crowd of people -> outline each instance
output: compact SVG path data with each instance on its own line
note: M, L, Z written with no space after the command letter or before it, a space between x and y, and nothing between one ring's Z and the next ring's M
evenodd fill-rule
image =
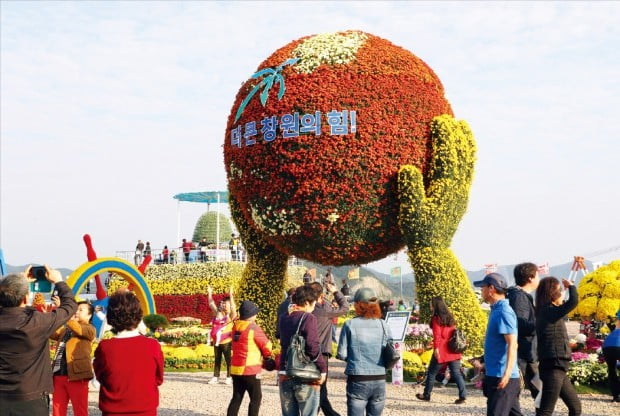
M183 238L180 247L170 249L166 244L155 256L155 251L151 247L150 242L143 243L142 240L138 240L133 256L133 261L136 266L140 266L147 256L154 256L154 264L176 264L179 262L202 262L215 261L217 257L209 252L218 248L218 245L203 238L196 242ZM228 241L227 246L229 253L229 259L233 261L245 261L246 256L244 248L239 236L233 232ZM219 248L222 248L220 244Z
M142 309L136 296L130 290L120 290L109 297L105 318L113 336L101 338L91 361L92 342L99 338L92 321L99 312L88 302L76 302L71 290L57 271L46 266L46 279L55 286L54 310L41 312L29 306L29 272L5 276L0 281L0 416L49 416L49 394L52 393L52 416L65 416L70 402L75 416L88 415L88 382L95 377L99 384L99 407L104 414L156 415L159 402L159 386L163 383L164 361L159 342L141 334ZM223 383L232 385L232 395L227 412L228 416L237 415L246 391L250 400L249 416L259 414L262 396L259 374L264 369L277 369L282 416L318 415L338 416L328 396L329 360L332 355L335 320L349 311L349 300L353 301L355 317L345 322L337 339L336 358L345 362L347 415L382 415L386 397L386 365L383 354L389 339L381 301L370 287L359 288L351 298L346 280L339 291L332 276L321 283L304 277L304 284L289 290L277 313L276 335L281 345L281 355L274 357L272 343L255 320L261 309L254 303L245 299L237 309L232 289L215 303L212 288L208 287L208 302L214 316L209 335L215 358L213 377L208 384ZM565 402L569 416L581 415L581 402L567 375L571 354L565 322L566 315L578 305L577 291L572 282L551 277L539 278L537 266L532 263L521 263L514 268L515 287L508 287L505 277L497 273L488 274L473 285L481 288L482 298L491 306L484 342L484 354L478 361L489 416L520 415L520 391L526 386L535 402L537 416L553 415L558 398ZM443 366L456 383L458 395L454 403L458 405L467 402L467 391L461 370L462 353L454 350L449 342L459 324L442 297L436 296L430 302L433 353L428 366L423 392L416 394L417 399L430 402L436 374ZM617 371L620 348L620 311L615 328L602 345L609 369L609 382L614 401L620 401L620 388ZM289 347L300 339L304 355L316 372L316 378L304 378L297 375ZM50 363L49 340L56 340L57 347ZM221 378L223 360L227 373Z
M70 402L75 416L88 416L88 384L95 376L99 384L99 407L104 415L131 415L156 416L159 404L159 385L163 383L164 363L161 346L155 339L143 336L139 330L143 312L139 301L134 293L126 289L117 291L108 298L106 320L114 336L100 340L91 361L92 344L96 337L96 328L91 324L96 310L87 302L76 302L72 291L58 271L45 266L45 278L54 285L55 295L52 299L56 307L50 310L40 311L29 305L30 267L23 273L10 274L0 279L0 416L50 416L50 394L52 416L65 416ZM50 363L50 339L57 342L55 353Z

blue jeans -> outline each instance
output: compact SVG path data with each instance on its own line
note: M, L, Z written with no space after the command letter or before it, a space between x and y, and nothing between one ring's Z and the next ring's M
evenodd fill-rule
M279 388L282 416L317 416L318 412L320 398L318 386L313 386L288 379L280 381Z
M356 381L347 380L346 390L347 398L347 416L380 416L385 406L385 402L386 380Z
M461 365L460 360L456 360L448 362L448 367L450 371L450 375L455 381L458 388L459 398L466 399L467 394L463 377L460 370ZM443 365L437 362L437 361L433 354L428 367L425 386L423 395L430 398L436 376Z

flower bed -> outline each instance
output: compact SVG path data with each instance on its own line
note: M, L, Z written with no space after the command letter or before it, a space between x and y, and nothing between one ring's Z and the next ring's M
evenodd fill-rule
M177 317L188 316L200 319L202 323L208 323L212 320L213 316L208 304L207 288L211 286L214 292L213 297L216 304L227 295L231 286L236 294L245 264L240 262L211 262L203 263L179 264L175 265L169 264L150 266L146 269L145 280L148 284L156 304L157 313L163 315L170 321ZM117 290L128 285L126 281L115 275L111 281L107 293L112 293ZM295 281L300 280L305 269L298 266L292 266L287 269L288 278ZM243 299L236 299L238 304ZM251 299L260 304L256 299Z
M605 266L599 268L583 277L578 286L579 304L568 316L580 316L583 318L594 318L597 320L606 322L613 318L620 307L620 260L616 260Z
M160 332L156 332L154 335L159 341L169 345L190 346L197 346L203 344L208 341L210 329L211 328L205 327L191 326L193 327L180 327L168 329Z
M432 347L433 336L431 328L426 324L410 324L407 329L404 342L407 350L416 352L420 353L427 349Z
M583 385L596 385L607 381L607 366L598 362L598 360L594 361L586 359L587 360L573 361L571 362L568 369L567 374L570 379L576 386Z
M163 345L162 350L164 354L164 366L169 369L191 369L212 370L214 363L214 356L213 347L203 343L193 346L195 347Z

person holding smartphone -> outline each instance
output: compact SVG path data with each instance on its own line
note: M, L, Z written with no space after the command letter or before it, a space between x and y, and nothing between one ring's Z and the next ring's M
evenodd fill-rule
M49 416L49 393L53 392L52 375L49 352L49 338L55 330L63 325L75 314L77 307L72 290L62 279L60 272L44 265L46 279L57 287L60 306L51 312L43 313L27 305L29 294L29 285L33 280L30 265L24 273L7 275L0 280L0 409L7 414L18 416Z
M568 313L578 306L578 291L571 281L564 279L560 280L554 277L550 276L540 280L536 293L536 318L537 352L539 360L540 377L542 381L542 393L540 405L536 410L536 416L551 416L554 412L557 400L561 398L567 408L569 416L579 416L582 412L581 402L567 374L571 360L571 350L568 344L569 339L564 319ZM569 297L565 303L563 288L569 292Z
M68 321L66 326L59 327L51 338L59 343L58 344L52 366L54 387L52 416L66 416L69 401L71 401L74 416L88 416L88 384L94 375L91 360L92 343L96 335L96 328L91 324L94 311L94 307L89 302L83 301L78 303L76 314Z

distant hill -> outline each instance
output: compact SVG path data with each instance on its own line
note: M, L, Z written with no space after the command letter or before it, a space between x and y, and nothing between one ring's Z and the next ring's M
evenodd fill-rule
M540 277L549 276L553 276L559 278L567 278L571 272L572 262L568 262L560 265L550 266L548 274ZM506 278L509 285L514 285L514 281L513 272L515 264L505 265L498 266L497 272L501 274ZM484 279L485 271L486 270L482 269L477 271L467 271L468 277L471 282ZM593 262L586 260L584 262L589 273L594 270ZM581 272L579 272L576 278L576 284L580 281L583 276Z
M380 298L401 299L401 280L367 267L361 266L359 272L360 280L348 280L353 294L358 286L372 287ZM352 266L330 267L298 259L298 263L302 266L310 269L315 268L318 276L324 276L329 267L339 288L342 284L342 280L347 278ZM414 275L411 273L402 275L402 298L409 306L413 303L416 285ZM549 275L561 278L569 276L572 262L562 264L550 267ZM509 285L514 285L513 271L515 264L498 266L497 272L501 274L506 278ZM485 269L474 271L466 271L469 281L473 282L482 279L485 274ZM6 264L8 273L23 272L27 266L13 266ZM65 279L72 273L72 269L58 268ZM594 270L592 261L584 260L588 271ZM578 284L583 274L579 273L576 280Z
M27 265L19 266L14 266L7 264L6 263L7 273L7 274L23 272L26 269ZM64 280L65 279L73 272L73 270L65 268L58 268L59 271L62 275Z
M400 279L394 279L389 275L364 266L359 267L359 279L348 279L349 270L353 267L349 266L334 267L322 265L303 260L299 260L303 267L310 269L316 269L316 276L324 276L329 268L331 268L331 272L338 287L342 287L342 280L347 278L353 294L358 287L372 287L375 291L378 297L382 299L400 299ZM412 274L403 275L403 299L408 304L413 304L415 289L415 282Z
M401 299L400 279L396 279L387 274L362 266L359 273L361 282L370 284L371 279L375 279L383 285L391 291L383 294L393 299ZM413 303L415 292L415 282L414 273L402 274L402 282L403 300L409 304ZM559 278L568 277L572 266L572 261L567 263L551 266L549 272L546 276L554 276ZM513 271L515 264L508 265L499 265L497 271L505 277L509 286L514 285ZM341 286L341 280L346 278L351 266L344 266L342 267L332 267L332 274L335 276L338 286ZM319 265L315 263L300 260L304 267L317 269L317 275L325 276L328 266ZM469 281L473 283L474 281L483 280L485 273L485 269L481 269L476 271L466 271ZM585 264L589 272L594 270L593 263L585 259ZM577 284L583 276L580 271L576 279ZM350 280L350 285L352 289L355 287L354 280ZM382 296L377 292L378 296Z

